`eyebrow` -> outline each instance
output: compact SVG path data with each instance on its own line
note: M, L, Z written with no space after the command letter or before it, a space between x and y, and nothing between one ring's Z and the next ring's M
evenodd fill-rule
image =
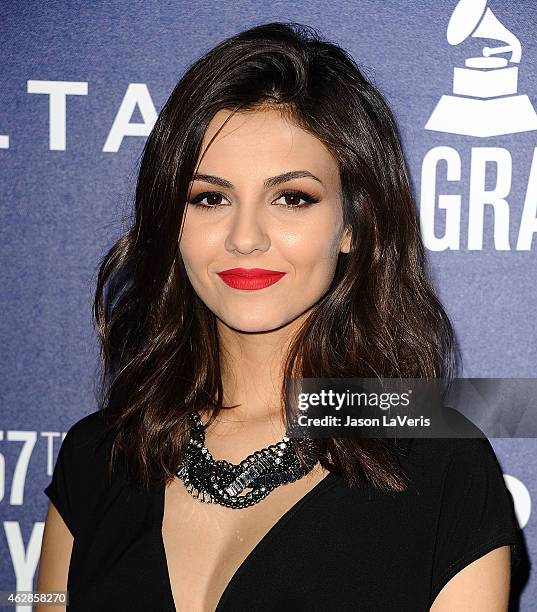
M269 178L264 181L264 188L269 188L293 179L309 177L317 181L322 185L323 184L321 180L310 172L306 170L294 170ZM232 183L220 177L206 174L200 174L196 173L192 180L194 181L198 180L203 181L226 188L233 189L234 187Z

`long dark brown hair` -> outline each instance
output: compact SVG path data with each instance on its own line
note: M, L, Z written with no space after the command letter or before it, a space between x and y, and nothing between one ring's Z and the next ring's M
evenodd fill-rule
M118 239L100 263L93 312L101 343L102 369L97 401L114 433L110 470L119 454L124 458L129 476L146 485L156 473L163 482L174 477L188 440L189 412L208 409L212 420L224 407L219 342L215 317L191 287L179 250L182 222L206 127L218 110L246 111L268 106L279 110L326 145L339 164L344 224L352 226L351 253L340 253L333 281L292 341L285 364L282 405L286 396L286 381L292 377L453 378L458 359L452 326L430 283L416 212L395 120L381 93L367 80L348 53L335 44L322 39L314 28L294 23L266 23L226 39L194 63L181 78L162 109L142 152L135 198L135 217L129 230ZM406 487L388 439L326 439L316 440L320 464L344 476L350 485L365 480L384 491L401 491Z

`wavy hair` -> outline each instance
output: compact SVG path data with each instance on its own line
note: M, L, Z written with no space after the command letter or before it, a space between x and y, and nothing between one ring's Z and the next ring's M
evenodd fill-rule
M430 283L414 202L394 117L381 93L364 76L351 56L336 44L323 39L314 28L291 22L262 24L224 40L189 67L165 103L143 149L136 188L133 225L116 242L100 262L92 314L100 337L101 365L98 402L114 435L109 467L112 473L116 456L123 455L129 476L147 485L153 473L165 481L174 477L188 441L189 412L209 409L211 421L224 407L219 344L215 316L202 302L189 282L179 249L183 219L206 128L218 110L247 111L271 106L326 144L339 165L344 224L352 226L351 253L340 253L332 283L293 339L286 358L282 391L282 417L287 418L285 406L287 380L293 377L453 378L457 362L453 328ZM351 486L365 480L384 492L405 490L404 476L393 453L394 440L324 438L315 441L320 464L342 475Z

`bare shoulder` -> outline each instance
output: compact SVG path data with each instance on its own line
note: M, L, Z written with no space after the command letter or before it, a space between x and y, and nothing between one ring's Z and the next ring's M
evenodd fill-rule
M465 567L449 580L438 594L430 608L430 612L450 612L454 610L470 609L476 612L506 612L508 608L510 585L510 549L509 545L502 545L488 552Z
M63 511L67 521L72 525L70 530L58 508L50 500L45 519L38 573L37 586L38 591L67 591L68 573L76 530L72 527L78 523L72 518L80 515L80 508L73 502L69 507L69 511L66 515L64 506ZM89 451L105 432L104 412L98 410L83 417L74 423L68 430L62 444L61 471L61 479L71 501L79 499L80 474L90 473L90 466L95 467L95 454ZM36 606L36 611L65 610L64 606L52 606ZM64 500L59 495L58 500Z
M39 566L37 585L37 591L67 591L67 580L72 548L74 539L60 514L53 504L49 502L44 528ZM65 610L65 606L36 606L36 612L46 612L52 610Z

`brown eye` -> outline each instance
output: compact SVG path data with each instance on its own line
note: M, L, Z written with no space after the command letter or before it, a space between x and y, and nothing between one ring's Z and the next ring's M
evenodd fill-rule
M276 201L278 205L283 207L283 208L296 210L307 207L320 201L319 199L308 194L302 191L288 191L280 194Z
M216 208L221 206L223 197L221 193L215 192L203 192L191 200L190 200L189 204L196 205L202 208ZM206 203L202 202L206 199Z
M213 206L218 206L221 202L221 198L222 198L221 194L208 194L206 197L208 205Z
M296 206L300 204L301 199L298 195L294 194L287 194L283 196L285 201L286 205L291 206Z

